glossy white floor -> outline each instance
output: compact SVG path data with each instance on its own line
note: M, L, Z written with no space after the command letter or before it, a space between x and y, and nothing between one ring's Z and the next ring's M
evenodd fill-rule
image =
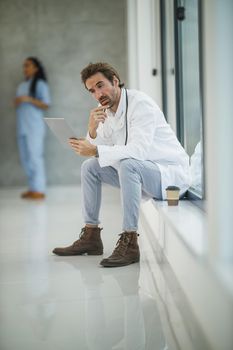
M0 189L0 310L0 350L7 350L51 350L55 349L96 350L155 350L176 349L175 342L166 325L166 316L161 299L153 283L149 283L146 276L150 276L148 264L147 248L141 243L142 262L127 267L111 269L100 267L98 263L102 257L89 256L71 257L58 257L52 254L52 248L69 244L77 238L82 222L80 203L80 189L73 187L49 188L47 200L40 202L32 202L19 199L20 189ZM110 254L117 240L117 234L121 232L121 218L119 192L110 188L104 188L101 216L104 229L102 237L105 245L105 257Z

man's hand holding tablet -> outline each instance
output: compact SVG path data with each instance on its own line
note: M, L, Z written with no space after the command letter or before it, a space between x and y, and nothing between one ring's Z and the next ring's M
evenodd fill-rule
M68 142L69 144L76 153L82 156L97 156L97 146L93 145L87 140L84 138L80 138L74 139L76 138L70 138Z

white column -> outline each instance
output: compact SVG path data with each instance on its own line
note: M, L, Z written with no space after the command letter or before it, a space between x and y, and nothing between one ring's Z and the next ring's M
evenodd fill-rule
M128 55L128 76L129 88L138 89L139 89L138 74L138 58L137 51L138 53L137 44L138 39L137 16L137 0L128 0L127 3L127 27L128 33L127 33Z
M209 242L209 251L210 257L213 263L222 262L233 262L233 41L232 37L233 33L233 0L204 0L203 5L204 14L203 16L204 24L203 28L204 80L204 105L205 127L206 169L207 200L207 204L209 228L208 236Z
M160 32L160 23L159 0L128 0L128 61L129 83L129 87L138 89L148 94L161 106L162 102L161 93L161 67ZM153 68L157 69L157 75L153 77L152 72Z

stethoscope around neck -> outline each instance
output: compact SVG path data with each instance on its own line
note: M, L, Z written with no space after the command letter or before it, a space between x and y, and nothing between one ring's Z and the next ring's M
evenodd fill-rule
M125 145L127 144L128 138L128 95L126 87L125 90L125 97L126 105L125 118L126 130L125 141Z

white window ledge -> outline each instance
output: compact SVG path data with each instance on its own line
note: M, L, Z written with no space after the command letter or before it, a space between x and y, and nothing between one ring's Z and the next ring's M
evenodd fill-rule
M207 222L205 213L201 209L197 207L187 200L180 200L178 206L168 206L167 201L151 201L157 210L161 213L164 218L172 227L177 234L181 238L184 243L192 252L200 257L205 257L207 250Z
M190 251L190 253L196 255L200 259L206 260L208 252L207 229L207 216L205 212L188 200L180 200L178 206L168 206L167 201L156 201L152 200L150 205L155 207L164 219L173 229L176 234ZM223 263L219 263L212 267L216 275L220 282L224 284L233 297L233 269L231 264Z

